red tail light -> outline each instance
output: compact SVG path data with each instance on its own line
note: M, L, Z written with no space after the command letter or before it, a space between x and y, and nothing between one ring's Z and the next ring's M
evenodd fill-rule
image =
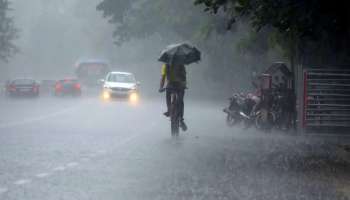
M79 83L75 83L77 84L74 84L74 88L78 90L82 89L81 88L81 85Z

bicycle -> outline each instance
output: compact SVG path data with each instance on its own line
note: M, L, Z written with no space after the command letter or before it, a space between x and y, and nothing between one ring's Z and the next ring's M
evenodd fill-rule
M169 114L171 125L171 136L173 137L177 137L179 136L180 124L181 123L180 108L179 95L177 90L173 89L171 89L170 92L170 97L171 101L169 109ZM160 92L163 92L167 89L161 89Z

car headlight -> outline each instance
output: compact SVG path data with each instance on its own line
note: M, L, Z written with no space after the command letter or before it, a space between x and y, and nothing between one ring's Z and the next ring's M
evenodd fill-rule
M129 101L132 103L137 103L139 101L139 97L138 93L134 92L130 94L129 97Z
M111 95L109 91L105 90L103 90L102 97L104 100L107 100L111 98Z

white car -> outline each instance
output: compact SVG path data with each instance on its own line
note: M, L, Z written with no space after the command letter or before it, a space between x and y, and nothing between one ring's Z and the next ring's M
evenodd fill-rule
M134 102L138 101L139 97L139 92L138 88L140 84L140 83L136 81L135 77L132 73L126 72L111 72L106 75L106 79L102 80L103 84L103 87L102 98L106 100L113 98L129 98L129 101Z

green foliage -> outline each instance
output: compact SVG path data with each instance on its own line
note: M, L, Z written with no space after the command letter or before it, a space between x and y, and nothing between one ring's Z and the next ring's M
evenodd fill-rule
M97 10L102 11L104 16L108 18L111 23L117 25L114 34L117 44L121 44L133 38L145 38L154 34L159 34L162 36L178 35L189 40L194 39L205 39L210 34L212 26L212 18L208 15L202 13L200 9L193 6L193 2L186 0L180 0L176 1L170 0L137 0L133 1L117 0L104 0L97 6Z
M133 0L104 0L97 6L97 10L102 11L104 16L116 27L114 34L117 44L121 44L133 39L143 39L153 35L157 35L162 39L164 43L171 43L180 40L189 41L199 47L203 53L203 57L208 65L206 71L205 77L213 80L222 82L226 81L234 86L236 87L243 82L248 81L246 74L250 74L250 69L254 66L264 66L267 60L266 52L268 48L266 36L262 37L260 33L255 35L255 46L251 45L247 46L241 45L242 48L237 49L237 43L247 35L244 30L239 30L236 25L227 30L227 24L231 23L234 21L224 13L218 13L218 15L213 15L203 12L204 6L194 6L195 0ZM232 6L225 6L226 12L233 14ZM258 57L248 56L251 52ZM241 75L237 74L238 69ZM240 50L241 54L237 51Z
M235 45L237 41L233 42L234 38L241 38L243 37L231 34L237 30L233 30L228 31L227 28L232 28L233 18L235 12L234 8L238 8L238 2L240 6L245 5L245 0L235 1L231 1L231 4L227 4L223 7L225 12L230 15L224 14L212 15L206 14L202 11L205 6L194 6L194 4L200 4L202 0L195 0L191 1L185 0L179 0L175 1L171 0L137 0L133 1L117 0L103 0L97 7L98 10L102 11L104 16L108 18L110 22L116 25L114 34L117 44L121 44L134 38L141 39L157 33L165 38L170 38L174 35L179 36L185 40L189 40L200 46L205 47L206 51L210 53L214 62L218 62L219 56L214 53L214 49L219 51L225 44L221 45L217 42L208 44L207 40L213 35L217 37L227 37L224 35L228 34L232 41L230 45L235 47L230 49L226 54L236 54L237 50L243 54L251 53L255 55L260 54L265 54L269 49L268 33L263 31L260 33L254 33L249 30L250 34L240 42L237 49ZM220 7L224 1L210 1L204 1L208 11L210 6L214 7L213 13L217 13ZM240 8L245 10L245 7Z
M265 27L273 27L283 36L286 41L280 40L285 47L293 54L299 49L302 43L303 48L324 51L323 56L332 57L333 54L345 54L344 58L349 62L348 58L350 54L348 47L350 44L350 31L349 27L350 21L350 12L348 12L348 3L344 1L331 2L326 0L196 0L195 4L206 6L205 10L216 14L221 10L229 14L233 22L238 19L244 19L248 18L250 23L256 30L260 30ZM315 49L315 44L318 47Z
M7 61L9 57L13 55L18 51L17 47L13 44L13 39L14 41L17 37L17 30L14 26L14 23L12 18L8 16L8 13L10 9L10 4L8 0L0 0L0 59L4 61Z
M272 45L269 44L268 39L269 33L270 32L266 31L259 33L252 31L251 31L247 37L241 39L238 43L237 47L240 53L241 52L243 54L250 53L256 55L261 55L266 53Z
M231 9L235 9L235 12L231 12L232 16L237 18L240 17L245 16L249 17L251 22L255 28L260 29L265 26L272 26L278 29L282 33L288 33L292 32L302 37L307 37L318 38L322 30L330 34L338 33L339 34L349 31L347 27L350 20L350 14L347 10L347 4L344 0L336 3L331 3L325 0L196 0L195 5L203 4L206 6L206 10L216 13L221 9L226 12Z

